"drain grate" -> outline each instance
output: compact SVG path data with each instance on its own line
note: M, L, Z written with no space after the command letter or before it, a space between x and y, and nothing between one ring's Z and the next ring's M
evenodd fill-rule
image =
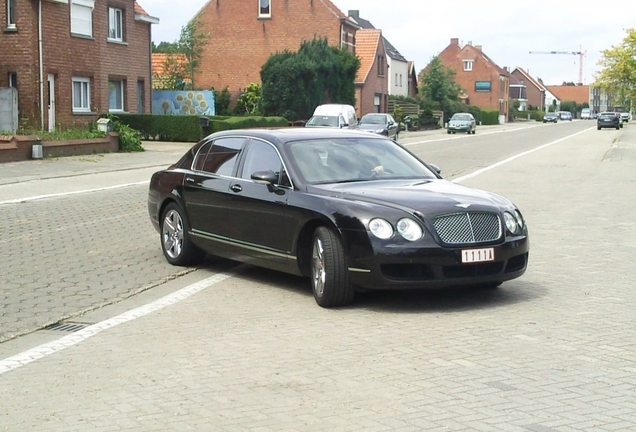
M43 328L46 330L65 332L69 333L76 332L83 329L87 327L87 325L79 323L56 323Z

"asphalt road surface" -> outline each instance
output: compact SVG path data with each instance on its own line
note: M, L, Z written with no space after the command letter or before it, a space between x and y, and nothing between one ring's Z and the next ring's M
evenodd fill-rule
M305 431L627 431L636 429L636 298L633 279L636 250L636 125L598 131L591 120L553 124L527 123L478 128L476 135L448 135L441 131L401 134L400 142L429 162L439 165L448 179L505 195L519 206L529 224L531 244L529 268L525 275L494 290L456 289L428 291L374 292L359 296L352 306L328 311L315 305L308 280L221 260L209 260L199 268L186 269L169 266L162 255L158 236L149 223L145 204L149 173L176 160L190 145L148 142L146 153L101 155L0 165L0 299L0 431L212 430ZM68 324L65 328L44 328L55 323Z

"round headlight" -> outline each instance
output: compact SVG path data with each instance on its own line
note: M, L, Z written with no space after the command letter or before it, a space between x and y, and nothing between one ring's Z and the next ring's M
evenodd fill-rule
M509 232L513 234L519 234L521 230L520 227L515 218L512 214L508 212L504 212L504 218L506 226Z
M403 238L409 241L416 241L422 238L423 234L422 229L418 223L411 219L407 218L403 218L398 221L397 226L397 230Z
M524 221L522 216L518 210L515 210L515 215L517 219L517 221L521 229L522 228L523 230L524 225Z
M385 132L385 129L379 128L375 130L375 133L381 134Z
M373 235L380 239L386 240L392 237L394 232L391 224L387 221L383 219L375 218L377 219L372 219L369 223L369 229Z

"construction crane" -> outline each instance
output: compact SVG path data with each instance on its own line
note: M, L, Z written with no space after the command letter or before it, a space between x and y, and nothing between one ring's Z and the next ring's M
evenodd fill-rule
M529 54L552 54L579 55L579 75L578 84L583 84L583 59L586 55L586 51L581 50L579 51L530 51Z

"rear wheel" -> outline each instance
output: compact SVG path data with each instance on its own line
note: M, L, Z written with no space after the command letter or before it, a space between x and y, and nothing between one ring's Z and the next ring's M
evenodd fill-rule
M317 304L326 308L347 305L353 301L355 294L348 272L344 250L338 237L331 229L324 227L318 227L315 232L313 238L311 264L312 291Z
M179 205L173 202L168 205L163 212L161 219L161 245L165 257L170 264L181 266L186 266L194 264L200 261L205 256L204 252L194 245L191 240L188 232L190 228L184 212Z

